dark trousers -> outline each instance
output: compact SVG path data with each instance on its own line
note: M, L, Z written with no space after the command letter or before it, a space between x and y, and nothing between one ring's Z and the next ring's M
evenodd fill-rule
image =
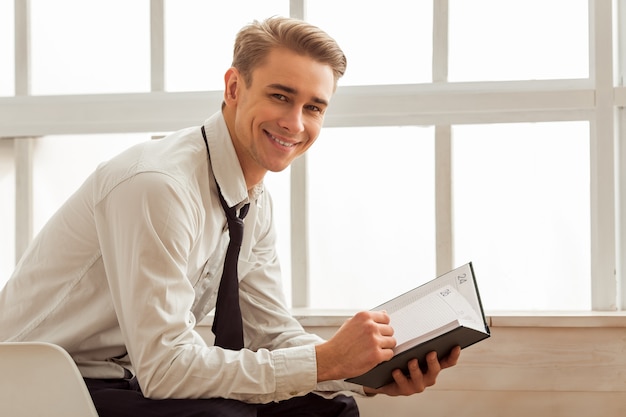
M174 399L152 400L144 397L135 379L130 380L118 379L112 380L84 379L100 417L206 417L294 417L298 416L317 417L358 417L359 413L356 403L353 398L341 395L333 399L326 399L312 393L302 397L296 397L276 403L262 404L249 404L234 400L226 399Z

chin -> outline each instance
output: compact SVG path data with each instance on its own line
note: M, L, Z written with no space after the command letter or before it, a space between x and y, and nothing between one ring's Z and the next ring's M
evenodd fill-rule
M287 164L287 165L279 167L273 167L268 169L268 171L277 173L280 172L284 171L290 164Z

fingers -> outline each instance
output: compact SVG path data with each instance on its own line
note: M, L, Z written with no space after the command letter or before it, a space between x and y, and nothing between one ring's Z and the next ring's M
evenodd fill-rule
M392 337L394 333L394 332L393 328L389 325L383 324L378 324L379 333L383 336L388 337Z
M316 345L316 355L318 362L318 382L332 379L343 379L359 375L366 372L382 362L392 359L397 342L394 336L394 330L390 323L390 318L386 311L363 311L357 313L352 317L344 322L337 332L327 342Z
M426 372L422 372L417 359L414 359L408 362L408 366L409 376L405 375L401 370L395 370L393 373L394 380L396 385L395 390L395 395L402 395L404 396L423 392L426 388L435 384L437 376L441 369L437 357L436 352L430 352L425 359L428 367Z
M456 365L460 356L461 352L461 348L457 345L447 356L440 361L441 369L450 368L448 367L454 366Z
M393 336L394 332L393 328L390 324L390 318L386 311L373 311L375 312L370 312L372 320L377 324L379 332L381 336L388 337ZM394 339L391 347L395 347L395 339Z
M376 322L380 338L380 347L383 349L387 349L391 350L396 346L397 342L395 338L393 337L394 333L394 329L389 323L389 317L386 312L378 312L381 313L372 318ZM393 356L393 351L391 351L391 355L390 360Z
M379 325L379 334L377 342L380 350L383 357L383 361L390 360L394 355L393 349L396 345L396 340L393 336L393 329L389 330L386 325Z
M394 379L399 388L399 395L409 395L423 392L426 388L435 382L428 384L424 374L421 370L417 359L412 359L408 364L409 376L404 375L400 370L398 374L394 374Z
M437 377L440 372L442 368L437 356L437 352L431 352L426 356L427 370L423 375L423 382L426 387L431 386L435 384Z
M460 348L456 346L446 357L439 361L436 352L431 352L426 356L425 361L424 372L420 367L418 360L414 359L408 362L408 376L398 369L393 372L394 383L382 388L381 392L391 395L400 395L404 396L422 392L427 388L434 385L441 370L455 365L459 359L460 353Z
M396 345L396 341L394 337L393 338L394 330L390 323L389 315L384 311L369 311L367 312L361 312L356 314L354 318L361 322L366 323L370 329L371 334L373 334L377 340L378 346L383 349L393 349Z
M371 318L376 322L382 324L389 324L390 322L390 318L389 314L385 311L370 311Z

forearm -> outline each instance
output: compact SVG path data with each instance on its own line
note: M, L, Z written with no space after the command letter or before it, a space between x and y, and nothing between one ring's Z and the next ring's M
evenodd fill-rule
M145 396L151 398L209 398L218 397L234 399L250 403L265 403L273 401L279 401L310 392L316 389L314 350L312 346L283 349L271 352L264 349L254 352L248 349L233 351L211 346L196 345L177 345L162 352L158 361L138 364L135 371ZM149 356L155 358L160 354L153 351Z

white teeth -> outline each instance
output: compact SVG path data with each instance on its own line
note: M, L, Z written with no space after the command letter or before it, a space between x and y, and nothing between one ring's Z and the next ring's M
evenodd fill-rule
M287 147L291 147L295 145L296 144L293 144L282 141L279 139L271 135L269 136L276 142L283 146Z

